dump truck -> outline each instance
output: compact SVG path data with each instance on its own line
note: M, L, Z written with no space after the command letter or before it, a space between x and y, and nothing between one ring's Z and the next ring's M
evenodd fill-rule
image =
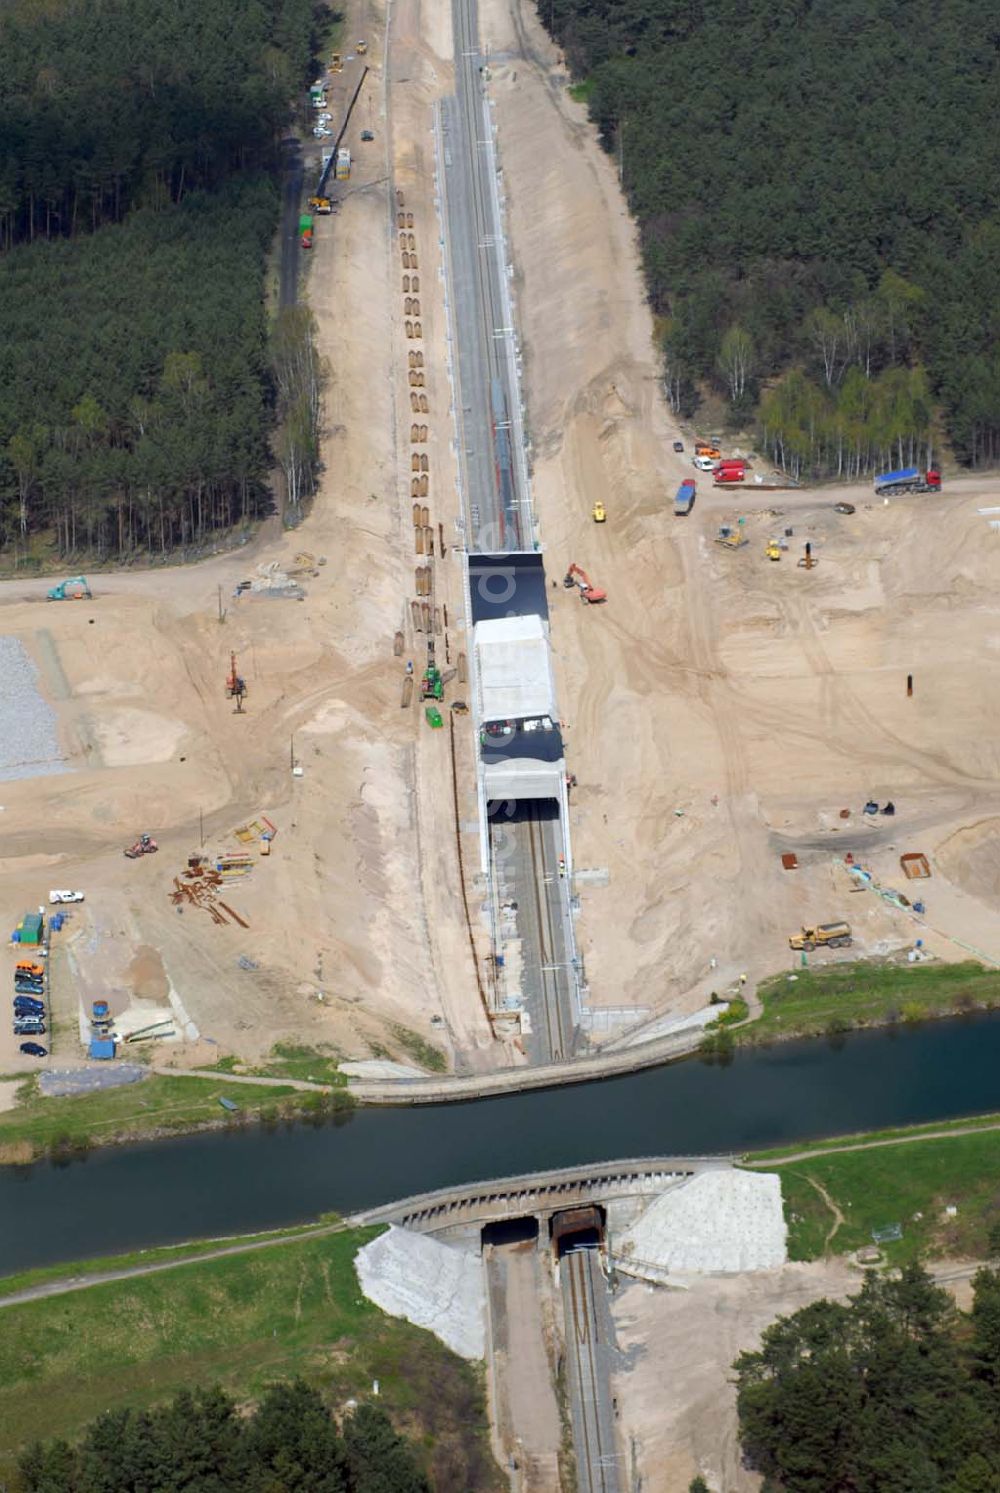
M335 172L335 179L340 180L346 180L350 178L351 164L351 157L349 149L345 147L342 147L337 150Z
M908 467L889 472L875 475L874 486L876 495L889 495L895 493L916 493L937 492L941 491L941 479L940 470L930 469L923 473L916 467Z
M301 214L299 221L299 229L300 241L303 248L312 248L314 229L314 220L311 214Z
M852 930L848 923L841 921L810 927L803 926L800 933L789 936L789 946L792 950L810 952L818 948L837 948L850 946L852 942Z
M696 483L692 480L687 480L681 483L675 495L674 504L674 513L678 516L685 516L690 513L694 503L696 494Z
M92 593L86 578L82 576L76 576L61 582L47 592L47 600L80 599L92 599Z
M312 86L310 90L310 101L313 108L320 110L326 108L326 95L324 83L317 83Z

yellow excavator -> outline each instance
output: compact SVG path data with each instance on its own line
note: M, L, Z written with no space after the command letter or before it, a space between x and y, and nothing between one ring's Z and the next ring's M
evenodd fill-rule
M771 561L780 561L782 554L781 548L778 540L771 538L767 540L766 549L766 556Z

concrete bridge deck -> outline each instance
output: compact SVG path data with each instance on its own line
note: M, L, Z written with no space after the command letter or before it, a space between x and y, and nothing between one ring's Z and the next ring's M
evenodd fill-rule
M683 1179L708 1170L729 1169L737 1158L727 1155L714 1156L637 1158L522 1175L438 1190L354 1214L348 1221L353 1225L390 1223L421 1232L429 1233L531 1215L541 1217L583 1203L598 1202L653 1195Z

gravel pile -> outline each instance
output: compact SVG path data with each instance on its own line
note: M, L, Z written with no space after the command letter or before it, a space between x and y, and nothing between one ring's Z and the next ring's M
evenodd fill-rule
M0 636L0 718L4 723L0 738L0 780L12 780L64 772L68 770L60 751L54 713L39 691L37 670L22 643L12 636Z
M732 1170L704 1171L658 1197L633 1226L620 1236L614 1247L614 1262L623 1272L658 1281L673 1273L736 1273L780 1268L786 1261L786 1230L778 1175Z
M109 1062L106 1066L64 1070L49 1069L39 1073L39 1087L42 1093L48 1096L77 1095L122 1086L140 1081L145 1077L148 1070L135 1064Z
M482 1359L485 1354L485 1298L482 1267L478 1256L394 1226L360 1250L354 1262L364 1295L390 1315L401 1317L434 1333L451 1350L467 1359Z

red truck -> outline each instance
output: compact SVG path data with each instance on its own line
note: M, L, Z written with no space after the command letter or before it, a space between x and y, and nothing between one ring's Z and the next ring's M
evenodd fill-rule
M746 474L746 463L741 459L727 459L718 463L713 470L714 481L718 484L744 482Z

